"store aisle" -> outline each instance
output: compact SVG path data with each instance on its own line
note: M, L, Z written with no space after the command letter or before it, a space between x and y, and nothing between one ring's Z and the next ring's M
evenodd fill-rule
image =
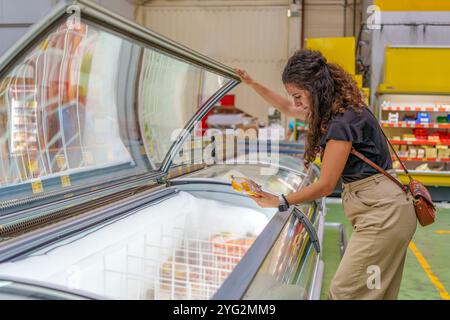
M406 260L403 278L399 295L400 300L412 299L417 300L450 299L450 274L448 271L448 261L450 261L450 253L446 247L450 240L450 206L448 205L438 205L437 220L433 225L423 228L419 224L415 235L409 247ZM325 264L325 270L322 290L321 299L326 299L326 295L332 278L340 260L338 248L338 230L326 229L324 237L324 246L323 257ZM349 239L350 238L352 229L343 212L342 204L334 202L327 202L327 211L326 222L334 222L343 223Z

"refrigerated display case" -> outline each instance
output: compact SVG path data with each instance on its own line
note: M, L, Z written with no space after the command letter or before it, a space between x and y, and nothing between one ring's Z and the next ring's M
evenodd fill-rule
M293 207L287 212L260 208L248 197L233 191L228 175L237 174L252 178L270 193L293 192L318 179L319 172L312 166L308 168L288 157L281 157L279 162L259 161L232 165L200 161L185 150L202 139L201 120L220 98L240 82L232 69L130 22L88 1L68 1L59 5L0 60L1 167L0 190L0 296L65 299L69 298L172 299L266 299L264 288L276 288L270 297L281 299L319 299L323 266L320 249L323 235L324 209L323 199ZM207 141L199 143L201 147L215 146Z

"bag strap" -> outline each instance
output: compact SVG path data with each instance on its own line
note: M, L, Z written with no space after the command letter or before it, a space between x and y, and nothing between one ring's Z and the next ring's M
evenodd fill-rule
M413 179L403 162L403 161L400 160L400 158L390 142L382 128L380 122L379 124L378 120L368 107L367 106L367 111L373 116L377 123L380 130L382 134L386 140L390 148L395 155L400 164L401 167L408 177L410 181L410 182L414 180ZM361 159L362 160L364 161L365 160Z
M381 173L398 185L406 194L408 191L407 187L401 183L394 177L376 164L359 152L352 148L351 153Z

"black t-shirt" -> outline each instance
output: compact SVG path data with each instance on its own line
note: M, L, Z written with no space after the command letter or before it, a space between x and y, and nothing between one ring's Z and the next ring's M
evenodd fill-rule
M392 159L390 155L387 142L376 119L367 108L363 108L362 112L355 111L353 108L349 108L344 113L333 116L328 125L328 131L321 137L320 146L325 147L327 141L331 139L342 141L351 141L354 148L375 163L385 170L392 169ZM350 154L342 174L342 179L344 183L353 182L379 173L379 172L352 154Z

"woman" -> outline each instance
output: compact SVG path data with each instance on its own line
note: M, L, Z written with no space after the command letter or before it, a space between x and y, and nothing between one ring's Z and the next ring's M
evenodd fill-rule
M322 159L320 179L314 183L286 196L287 206L327 196L332 193L338 181L342 176L343 184L342 200L345 213L353 227L353 233L337 271L332 281L328 295L329 299L397 299L407 248L416 228L416 218L412 199L390 180L349 152L353 147L382 168L393 174L392 161L387 144L376 119L365 106L364 99L354 80L339 65L328 63L319 52L307 50L299 50L289 59L282 75L282 80L289 95L293 97L293 102L256 82L243 70L237 70L241 79L258 93L262 98L288 116L304 119L309 123L304 159L307 164L313 162L319 153ZM252 197L260 207L278 207L282 199L262 191L260 197Z

